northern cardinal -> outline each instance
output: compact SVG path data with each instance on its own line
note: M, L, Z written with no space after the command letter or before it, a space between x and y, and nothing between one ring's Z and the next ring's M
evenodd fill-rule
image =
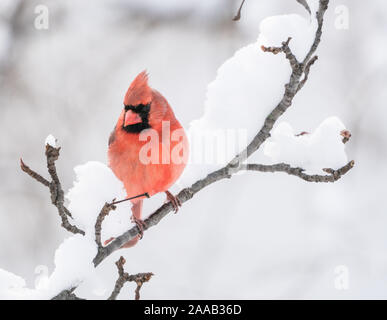
M181 203L167 190L172 186L182 173L185 167L188 154L188 142L183 128L176 118L166 99L157 91L148 86L148 74L143 70L134 80L129 87L124 98L124 106L116 125L109 138L108 159L109 165L114 173L123 183L129 198L146 193L151 196L160 192L165 192L168 200L173 204L176 213ZM139 227L141 234L136 238L126 243L123 247L133 247L142 236L142 223L141 216L144 196L132 200L132 219ZM145 139L141 136L153 135L157 137L155 148L157 152L153 162L143 160L144 154L148 155L145 145L150 143L149 139ZM163 128L169 128L169 132L164 132ZM178 138L174 137L174 132L178 133ZM113 240L109 239L105 244Z

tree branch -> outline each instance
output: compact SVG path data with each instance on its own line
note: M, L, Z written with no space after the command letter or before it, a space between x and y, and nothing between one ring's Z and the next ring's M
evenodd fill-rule
M85 299L77 297L73 292L76 288L76 287L66 290L64 290L56 296L51 299L53 300L85 300Z
M232 174L229 172L233 170L232 165L228 165L228 166L211 173L204 178L197 181L190 187L184 188L175 196L183 203L191 199L196 193L213 183L226 178L231 178ZM93 261L95 266L97 266L107 257L115 251L121 248L124 244L133 239L141 233L137 226L132 227L132 228L113 240L110 244L105 247L101 247ZM144 222L143 232L151 227L156 225L169 213L174 210L171 202L167 202L154 212L146 219L142 222Z
M286 58L289 60L291 67L293 71L299 71L298 69L300 68L300 64L295 56L292 52L289 46L290 40L293 38L289 37L286 41L282 42L282 46L280 47L266 47L262 45L261 48L264 52L269 52L275 54L275 55L281 52L285 53Z
M296 168L284 163L280 163L271 165L255 164L245 164L241 165L241 170L253 171L266 172L284 172L290 175L298 177L308 182L318 182L322 183L333 182L337 181L351 169L352 169L354 165L354 161L352 160L342 167L336 170L332 169L322 169L330 175L313 175L305 174L303 169L298 167Z
M23 161L24 160L20 159L20 165L22 170L34 179L43 184L44 186L48 187L50 186L50 182L34 171L29 168Z
M344 144L348 142L350 140L351 136L351 135L350 131L346 130L342 130L340 133L343 138L342 141Z
M52 204L56 207L62 222L61 226L71 233L85 235L85 232L74 225L70 224L68 217L71 217L71 213L69 211L64 205L64 192L61 186L57 173L55 162L58 160L60 152L60 148L56 148L48 144L47 143L46 148L47 168L52 180L51 182L44 178L42 176L31 169L24 163L22 159L20 161L20 165L22 170L34 179L50 189L51 199Z
M299 63L289 47L290 37L284 42L280 48L271 47L271 49L264 47L262 50L276 53L272 51L284 52L290 64L292 71L289 82L285 86L285 91L283 97L279 103L266 118L262 127L257 134L246 148L232 159L225 167L211 173L191 186L180 191L176 197L183 203L189 200L198 192L207 186L222 179L229 178L241 169L241 164L262 145L270 135L271 130L278 119L287 109L291 104L294 97L299 90L302 75L306 71L306 77L302 81L306 82L310 67L315 62L317 58L310 59L321 40L323 17L326 11L329 0L320 0L319 11L315 14L318 21L318 27L315 34L315 39L307 55L308 59L304 59L303 63ZM100 249L93 261L96 267L107 257L112 253L120 248L124 244L136 237L141 231L135 226L115 239L107 246ZM174 209L172 205L169 201L151 214L144 222L144 231L155 225L169 213Z
M309 6L307 2L305 1L307 0L295 0L302 5L309 13L310 15L311 13L311 11Z
M134 275L130 275L124 271L125 259L121 256L119 260L115 263L117 267L119 276L115 284L114 290L112 292L108 300L115 300L126 282L135 282L137 285L135 292L135 300L140 300L140 289L144 283L149 281L154 274L152 273L139 273Z
M303 65L306 65L316 50L321 40L323 23L324 14L328 8L329 0L320 0L319 3L319 8L317 12L316 13L316 17L318 25L315 35L315 38L313 43L308 53L304 59L303 61Z
M288 61L292 70L289 81L285 86L285 90L282 99L266 118L261 128L246 148L232 159L226 166L209 174L204 178L199 180L190 186L180 191L176 196L181 203L188 201L197 193L209 185L226 178L230 178L240 170L267 172L285 172L309 182L333 182L338 180L354 166L353 160L340 169L324 169L329 175L311 175L305 174L303 168L294 168L287 164L283 163L272 165L250 164L242 164L250 155L257 151L270 135L271 130L278 119L291 105L294 97L302 88L308 79L310 68L317 59L314 54L320 42L322 33L323 18L330 0L320 0L319 7L316 16L318 24L313 43L304 60L299 62L289 47L290 38L283 42L281 47L261 47L264 51L276 54L283 51ZM135 226L113 240L104 248L101 243L101 231L103 219L114 209L114 204L106 204L98 216L95 227L95 234L98 251L93 263L96 267L109 255L119 249L126 243L140 234L139 228ZM49 184L53 203L57 206L62 221L66 221L68 213L63 205L63 192L56 174L55 163L59 155L59 149L46 146L50 150L46 152L48 160L48 169L53 181ZM139 299L139 291L143 283L149 280L152 275L151 273L132 275L125 273L123 267L125 261L122 256L116 263L118 269L119 277L116 282L115 287L109 299L115 299L126 281L133 281L137 283L136 298ZM173 211L173 205L169 202L164 204L150 215L144 222L144 231L157 224L169 213ZM22 169L35 179L47 186L46 180L24 165ZM85 234L80 229L79 233Z
M317 61L318 57L319 56L312 56L314 57L310 59L306 65L304 71L304 77L300 82L297 88L297 92L302 89L304 85L308 79L309 74L310 70L310 67Z
M116 209L116 207L114 204L115 199L113 199L112 203L105 203L96 220L95 227L95 240L99 251L102 247L103 248L101 240L101 235L102 225L103 221L105 218L111 211Z
M245 2L245 0L242 0L241 4L238 10L236 15L234 16L233 21L239 21L241 17L241 11Z
M320 0L319 4L319 8L316 14L318 25L315 35L314 41L310 49L302 63L296 64L293 58L289 59L291 56L291 51L288 45L288 41L282 44L281 52L284 51L292 67L292 71L289 82L285 86L285 91L283 97L279 103L268 116L267 116L261 129L246 148L231 161L237 166L245 160L258 149L267 138L270 137L270 132L278 119L287 109L292 103L294 97L297 93L302 75L312 56L316 50L320 42L322 33L323 19L325 13L328 7L329 0Z

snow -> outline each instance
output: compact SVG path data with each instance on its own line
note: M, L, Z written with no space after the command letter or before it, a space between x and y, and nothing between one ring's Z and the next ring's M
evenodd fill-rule
M55 253L55 269L48 280L49 291L54 295L65 289L79 285L85 278L92 276L95 268L92 261L97 252L96 245L92 236L84 236L77 234L65 240L58 248Z
M313 42L317 23L314 18L310 21L296 14L290 14L288 15L268 17L261 22L260 26L261 34L258 40L262 46L274 46L278 47L290 37L292 38L289 44L290 48L299 61L303 60L308 52ZM267 55L267 53L263 53L263 55ZM284 59L282 55L280 59ZM273 71L272 74L276 74Z
M24 279L10 272L0 269L0 300L5 300L26 299L34 295L35 290L29 289L25 287L26 283Z
M35 274L37 274L37 276L35 279L35 288L38 290L45 290L49 288L49 279L48 274L49 276L49 270L47 266L45 265L37 265L35 269Z
M0 299L49 299L56 295L63 290L71 288L78 285L87 278L92 277L95 269L92 261L97 252L97 249L93 239L79 235L74 235L63 242L58 248L55 253L55 268L52 274L48 276L44 274L39 276L35 284L35 289L26 288L25 279L6 271L0 269ZM37 270L41 270L41 266L37 266Z
M34 272L38 274L34 289L27 288L24 279L11 273L0 269L0 298L7 299L47 299L51 298L63 290L77 286L84 282L96 282L95 270L93 260L97 252L94 227L97 217L105 202L111 202L114 198L119 199L125 198L126 194L121 181L117 179L109 167L100 162L90 161L83 165L75 167L76 178L73 186L65 196L69 201L68 207L72 214L75 224L86 232L85 236L77 234L65 239L56 250L54 260L55 268L50 276L46 266L37 266ZM102 230L102 241L121 234L130 227L130 201L121 204L105 218ZM45 142L51 145L55 139L51 134Z
M187 185L204 176L208 173L225 165L234 157L236 153L242 151L262 126L267 115L272 111L282 98L285 84L289 81L291 70L289 63L282 54L275 55L261 51L261 46L281 46L281 43L291 37L290 47L298 59L302 60L306 55L313 42L317 24L316 19L306 19L296 14L269 17L263 20L260 25L260 32L257 41L244 47L239 50L219 67L215 80L208 85L207 90L204 113L202 117L191 122L188 134L190 141L190 161L179 183ZM214 136L222 136L226 139L229 130L234 130L236 139L233 148L217 149L218 158L209 165L207 161L198 163L197 159L204 159L208 149L215 150L216 145L208 146ZM201 141L206 141L205 145Z
M120 200L126 198L126 194L122 182L116 178L114 174L108 166L100 162L91 161L79 166L74 169L76 176L73 187L69 191L66 196L69 201L68 208L72 214L74 219L74 223L88 234L93 234L95 223L98 215L106 202L112 202L113 199ZM103 241L115 236L120 235L130 227L131 205L129 200L118 205L116 210L112 211L104 220L102 228L102 239Z
M345 145L342 141L341 131L345 129L344 124L336 117L330 117L325 120L311 133L306 133L301 135L293 130L292 126L286 122L279 123L272 131L272 135L265 143L263 147L264 154L274 162L284 162L296 167L300 167L311 173L323 173L322 168L329 168L337 169L347 164L348 160L345 151Z
M222 215L226 207L230 212L238 212L244 220L251 219L247 214L253 213L245 200L234 199L230 204L224 196L232 194L219 184L223 200L216 201L213 194L203 194L205 205L217 204L215 209L205 209L212 214L212 220L226 224L213 236L209 231L213 226L205 210L195 208L196 215L177 216L166 228L172 226L170 234L161 228L155 230L151 237L143 240L142 255L133 247L131 268L144 269L144 264L148 263L150 269L166 273L172 267L166 255L176 256L183 255L185 268L177 268L176 272L188 272L195 277L208 277L208 289L202 287L187 291L185 286L169 288L168 277L158 277L163 285L153 285L151 289L162 297L167 292L177 295L196 295L198 290L218 296L222 291L217 284L224 285L224 274L200 269L201 264L196 261L207 261L213 267L219 263L224 266L244 260L239 257L235 259L235 253L242 256L243 252L255 252L259 264L249 259L250 275L258 275L256 268L270 268L269 264L262 266L261 261L268 261L284 265L279 256L272 253L287 252L292 258L288 261L299 260L292 250L297 253L297 248L304 248L303 237L288 237L293 245L281 248L281 242L288 233L289 225L295 228L298 224L297 215L304 208L294 208L295 215L280 216L283 222L278 227L278 215L260 215L259 231L247 229L257 224L247 225L245 250L240 250L240 243L230 236L232 229L227 229L229 216ZM269 17L261 23L261 33L257 41L239 50L219 68L216 78L208 87L204 116L193 122L189 131L190 139L208 135L220 135L226 131L237 130L237 150L227 149L220 162L211 163L216 167L222 165L246 145L263 123L263 119L275 106L282 97L284 84L289 80L290 68L282 53L276 56L261 51L260 45L277 46L289 36L293 37L290 46L300 60L304 56L311 43L316 22L296 15ZM73 186L66 196L76 224L86 232L86 236L75 235L64 240L55 253L55 267L51 275L43 268L36 268L39 275L34 289L27 288L25 280L17 275L0 269L0 298L50 298L63 289L85 282L96 274L91 262L96 252L93 232L96 217L105 202L109 202L114 198L121 199L126 196L122 184L105 164L92 161L75 168L76 179ZM286 160L293 165L301 166L314 171L326 167L337 168L346 162L344 146L338 133L344 127L338 118L330 118L325 121L312 133L298 137L290 125L285 123L278 124L273 131L273 136L264 146L265 155L275 162ZM102 240L118 235L130 227L130 202L119 205L104 221L102 231ZM244 188L248 199L257 195L251 193L257 184L236 183L233 192ZM198 165L198 172L186 169L191 181L208 172L208 166ZM207 250L201 250L190 260L186 253L190 245L194 248L210 247L210 255L201 254ZM164 242L168 252L154 252L154 239ZM203 232L196 234L191 225L199 225L202 220ZM56 147L56 139L50 134L45 143ZM191 143L191 153L194 157L203 150L199 150ZM316 11L315 1L310 1L312 12ZM227 249L234 259L226 260ZM186 238L194 238L195 242L184 242ZM265 245L273 241L265 253ZM268 191L267 198L275 202ZM270 210L279 214L280 210L274 210L271 205ZM212 252L224 253L215 257ZM230 270L241 270L235 265ZM245 262L240 268L247 268ZM191 231L192 237L186 237ZM234 221L229 225L234 228Z
M281 99L284 91L284 85L288 82L291 71L288 61L282 56L263 52L261 46L278 46L289 37L293 37L289 45L298 59L302 59L312 44L315 28L315 23L310 23L298 14L270 17L263 20L260 25L261 32L256 42L246 46L239 50L218 69L216 79L208 85L204 115L198 120L192 121L190 130L238 128L246 129L249 133L248 138L252 138L256 132L263 124L265 118Z
M45 141L45 145L49 145L55 148L57 147L57 139L51 134L49 135L48 135Z
M10 272L0 269L0 300L2 297L2 292L6 290L12 290L24 287L26 283L24 279Z

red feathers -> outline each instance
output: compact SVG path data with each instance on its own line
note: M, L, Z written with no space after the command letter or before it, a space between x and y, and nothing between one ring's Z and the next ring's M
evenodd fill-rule
M188 142L183 129L174 114L166 99L157 91L149 87L147 74L143 70L131 84L124 98L124 107L109 141L109 148L108 152L109 164L114 173L123 182L129 198L146 192L151 196L160 192L166 192L170 186L174 184L184 170L188 156ZM134 221L138 222L141 218L142 199L134 199L132 209ZM123 247L129 247L136 243L138 239L135 239ZM167 199L171 199L170 193Z
M137 76L133 81L127 91L124 100L124 105L133 105L133 106L141 104L145 105L151 102L152 96L152 89L148 85L148 76L145 70L138 74Z

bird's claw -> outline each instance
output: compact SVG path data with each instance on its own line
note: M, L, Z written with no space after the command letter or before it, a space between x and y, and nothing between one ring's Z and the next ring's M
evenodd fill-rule
M143 220L139 219L132 215L131 217L131 221L136 224L139 230L139 237L140 235L139 239L142 239L143 237L144 232L145 224Z
M169 191L165 191L167 198L168 201L170 201L174 209L174 213L177 213L179 209L182 205L181 201L170 192Z
M112 241L116 238L112 237L104 241L104 246L106 246Z

